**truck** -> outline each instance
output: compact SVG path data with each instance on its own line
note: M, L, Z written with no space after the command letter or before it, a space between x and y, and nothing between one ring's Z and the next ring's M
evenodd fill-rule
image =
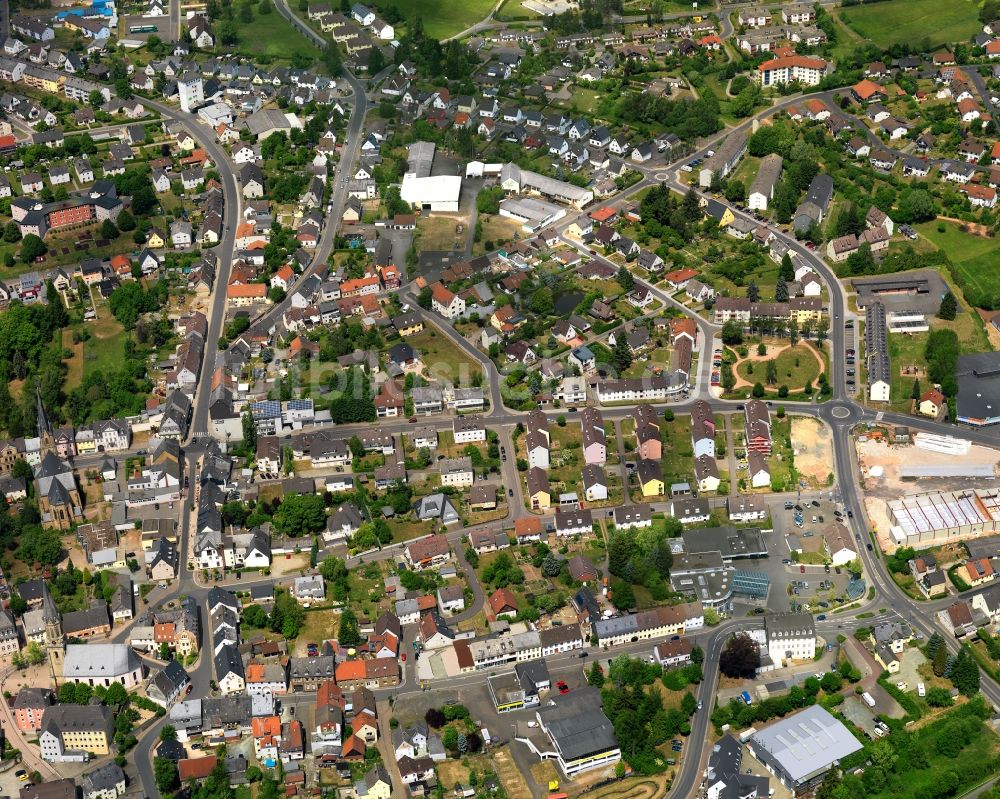
M491 736L489 730L484 727L480 729L481 734L481 738L483 742L488 747L492 742Z
M863 692L861 697L865 704L871 708L875 708L875 701L873 697L867 692Z
M740 696L744 703L748 706L752 704L752 697L748 691L743 691Z
M740 743L745 743L757 732L754 727L750 727L739 734L738 738Z

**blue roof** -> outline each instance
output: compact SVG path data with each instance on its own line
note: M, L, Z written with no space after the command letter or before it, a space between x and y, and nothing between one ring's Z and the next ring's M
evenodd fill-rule
M583 361L592 359L595 357L590 349L586 345L582 345L574 349L572 354L579 360Z

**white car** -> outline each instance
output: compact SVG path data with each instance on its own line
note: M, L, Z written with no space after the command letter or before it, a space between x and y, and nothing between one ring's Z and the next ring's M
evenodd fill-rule
M925 683L921 682L917 684L918 697L925 697L926 693Z
M900 681L895 685L899 690L904 692L908 690L908 684L904 681Z

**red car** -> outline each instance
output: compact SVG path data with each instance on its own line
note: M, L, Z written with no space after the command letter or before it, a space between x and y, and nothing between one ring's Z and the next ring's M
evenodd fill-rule
M561 680L557 682L557 687L560 694L564 694L569 692L569 687L565 682Z

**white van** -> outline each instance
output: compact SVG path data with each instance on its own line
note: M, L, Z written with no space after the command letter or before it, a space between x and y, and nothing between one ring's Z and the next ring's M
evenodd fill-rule
M917 684L918 697L925 697L926 693L925 684L921 682Z

